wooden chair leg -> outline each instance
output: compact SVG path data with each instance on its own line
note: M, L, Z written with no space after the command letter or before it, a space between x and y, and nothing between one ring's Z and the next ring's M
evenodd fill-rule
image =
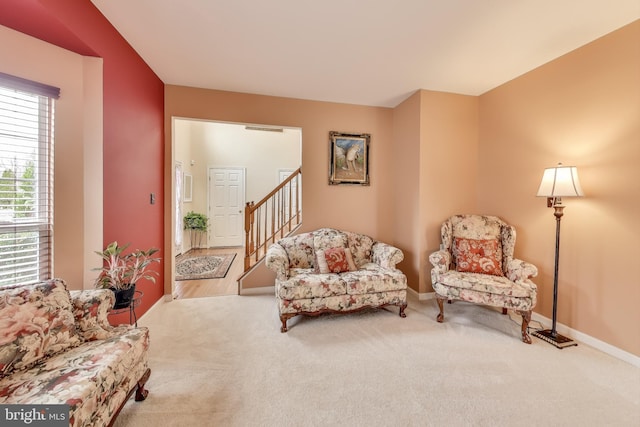
M399 316L403 318L406 318L406 315L405 310L407 306L407 304L401 304L399 308Z
M444 307L444 299L442 298L436 297L436 299L439 309L439 313L437 316L437 322L442 323L444 319L444 315L443 311Z
M280 316L281 324L281 333L285 333L288 331L287 324L287 320L288 320L290 316L281 314Z
M528 327L531 317L531 311L518 311L519 315L520 313L522 317L522 328L521 326L522 341L527 344L531 344L532 342L531 338L528 332Z
M144 401L148 395L148 391L145 387L146 383L150 376L150 369L148 368L144 373L142 377L138 380L135 395L135 401Z
M295 313L289 313L287 314L280 314L281 326L281 333L286 333L288 330L287 324L287 320L297 316L297 314Z

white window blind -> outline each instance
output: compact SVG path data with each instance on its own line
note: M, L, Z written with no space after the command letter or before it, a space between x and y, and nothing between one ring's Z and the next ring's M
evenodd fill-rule
M54 101L60 96L58 88L0 73L0 287L17 283L30 283L51 278L52 264L53 234L53 141Z

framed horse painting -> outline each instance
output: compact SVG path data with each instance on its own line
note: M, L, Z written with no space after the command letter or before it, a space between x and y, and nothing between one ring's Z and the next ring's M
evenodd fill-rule
M346 184L370 185L369 174L369 156L370 134L353 134L330 131L330 162L329 185Z

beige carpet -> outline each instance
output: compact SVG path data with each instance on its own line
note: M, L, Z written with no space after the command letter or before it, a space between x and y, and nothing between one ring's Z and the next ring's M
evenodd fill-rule
M157 305L138 322L151 328L149 397L143 402L128 401L116 423L116 427L169 426L634 426L640 425L640 369L584 345L560 350L534 337L532 346L519 340L519 326L511 318L489 308L458 302L446 307L444 324L437 324L435 302L410 299L406 319L399 318L396 308L341 316L299 317L289 321L290 332L281 334L273 295L233 296L178 300Z

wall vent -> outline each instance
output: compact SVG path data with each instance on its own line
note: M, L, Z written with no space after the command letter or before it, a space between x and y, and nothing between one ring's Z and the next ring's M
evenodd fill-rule
M259 131L274 132L283 132L283 128L271 127L251 126L245 126L246 131L247 130Z

